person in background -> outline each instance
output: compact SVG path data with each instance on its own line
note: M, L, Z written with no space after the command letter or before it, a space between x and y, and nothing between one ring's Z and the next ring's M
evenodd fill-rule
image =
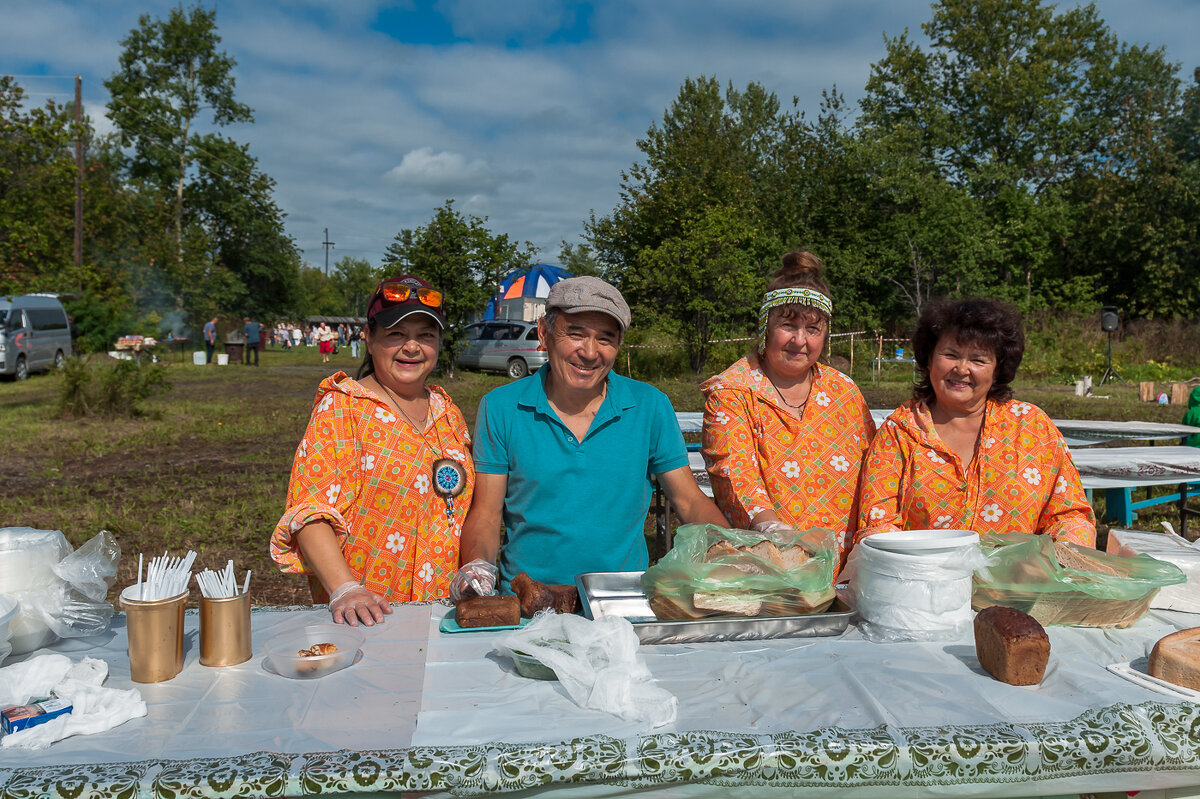
M321 382L310 421L293 461L286 508L271 537L271 555L283 571L307 574L315 602L328 601L334 622L371 625L383 620L391 602L444 599L459 563L459 536L472 498L474 475L468 431L462 412L440 387L426 383L437 363L444 323L442 293L418 277L402 276L380 282L369 303L365 358L354 380L339 371Z
M359 352L360 344L363 333L361 326L354 326L349 333L350 343L352 358L357 359L359 356Z
M727 524L717 507L699 490L691 471L682 435L669 398L653 387L612 372L622 337L630 324L630 311L618 289L592 276L562 279L549 290L545 316L538 321L539 340L549 360L537 373L490 391L479 404L474 452L477 475L476 493L462 533L461 568L451 587L451 598L459 599L473 580L488 594L496 587L497 565L503 589L521 572L545 584L570 584L582 572L643 570L649 565L644 526L656 477L684 523ZM503 548L499 542L502 521L507 535Z
M840 558L843 563L858 525L857 491L859 470L876 427L861 393L850 378L818 360L828 344L833 308L821 261L808 250L789 252L768 287L759 314L759 334L755 350L701 386L706 398L702 449L717 503L733 527L758 531L828 529L836 533Z
M328 363L333 352L334 348L334 334L329 326L326 322L321 322L320 326L314 331L314 336L318 342L319 350L322 356L322 363Z
M206 348L206 363L211 365L213 358L216 345L216 338L217 332L216 328L217 322L217 317L213 316L203 327L203 337Z
M261 325L257 322L252 321L249 317L245 317L244 322L243 332L245 339L245 345L244 363L249 366L251 359L251 354L253 351L254 364L257 368L259 364L259 346L261 335Z
M1200 427L1200 385L1193 387L1189 395L1188 409L1185 413L1182 420L1182 424L1196 427ZM1188 436L1183 439L1182 443L1187 446L1200 447L1200 433L1196 433Z
M929 305L921 315L912 343L919 377L912 399L892 413L880 427L870 447L860 478L860 522L857 540L884 531L919 529L965 529L983 533L1035 533L1094 548L1096 540L1095 518L1062 435L1042 410L1029 403L1013 399L1011 386L1024 352L1024 337L1017 311L997 301L976 299L944 301Z

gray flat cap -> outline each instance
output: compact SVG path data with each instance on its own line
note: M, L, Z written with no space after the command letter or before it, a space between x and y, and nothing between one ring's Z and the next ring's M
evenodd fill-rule
M565 313L577 313L589 311L596 311L612 316L619 324L623 333L632 321L629 308L621 293L615 287L596 277L585 276L564 279L553 285L550 289L547 299L547 309L556 308Z

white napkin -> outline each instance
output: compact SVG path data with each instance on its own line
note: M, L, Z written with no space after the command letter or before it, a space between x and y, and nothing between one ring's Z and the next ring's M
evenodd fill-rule
M51 692L74 705L72 712L38 725L0 737L0 748L42 749L54 742L70 736L103 732L127 721L147 714L146 705L137 689L123 690L101 687L108 674L107 662L87 657L77 664L62 654L46 654L0 669L0 706L28 704L31 700L47 697Z
M574 615L545 612L536 616L525 628L507 635L500 640L500 651L509 654L514 650L533 657L553 670L570 698L581 707L605 711L628 721L647 722L655 728L673 722L677 714L677 699L666 690L651 684L651 674L638 654L639 641L630 622L624 618L609 615L593 621Z

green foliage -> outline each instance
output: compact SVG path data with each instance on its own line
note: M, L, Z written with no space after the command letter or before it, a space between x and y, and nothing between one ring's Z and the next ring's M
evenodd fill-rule
M72 358L67 361L62 370L58 401L59 416L74 418L93 416L111 417L116 416L138 417L144 414L143 400L171 391L171 382L164 366L150 363L148 358L143 365L131 360L120 360L109 363L99 363L81 358Z
M454 209L452 200L448 200L435 214L427 226L402 230L387 248L382 271L389 275L412 274L425 280L444 292L444 310L448 326L443 338L441 365L450 375L454 374L453 359L461 334L461 327L480 311L499 284L502 276L516 269L527 267L532 259L532 245L526 243L523 249L504 234L493 234L485 227L486 219L472 215L464 216Z
M347 256L338 260L334 266L334 271L330 278L332 291L341 299L341 311L335 315L365 316L368 302L380 278L376 271L367 260Z

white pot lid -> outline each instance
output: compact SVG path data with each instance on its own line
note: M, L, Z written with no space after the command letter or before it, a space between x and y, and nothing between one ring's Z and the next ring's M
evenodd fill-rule
M872 535L863 539L862 544L883 551L912 554L928 554L977 545L979 541L978 533L968 530L912 530L885 532Z

